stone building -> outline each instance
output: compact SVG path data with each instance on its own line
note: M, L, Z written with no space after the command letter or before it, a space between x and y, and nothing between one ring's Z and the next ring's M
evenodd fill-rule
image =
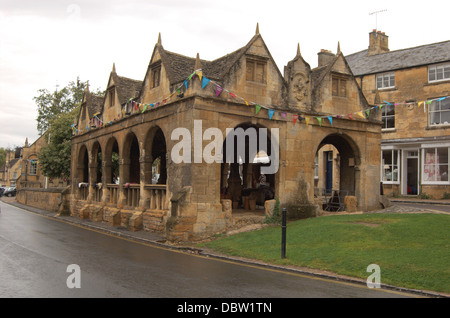
M441 199L445 193L450 193L449 164L450 134L450 41L435 43L393 51L389 51L388 36L384 33L374 29L369 35L369 49L345 56L368 102L379 107L382 117L382 153L380 171L384 194L399 195L413 195L424 194Z
M22 147L18 147L13 150L7 149L6 152L5 161L4 165L0 169L0 185L7 187L16 187L17 181L21 177L22 161Z
M95 101L86 90L79 121L73 128L71 172L72 184L70 211L72 215L124 226L134 230L153 230L166 233L169 240L196 240L224 231L235 225L237 212L241 215L255 213L275 200L288 209L288 215L315 216L319 204L314 192L316 154L324 145L331 145L339 151L339 188L336 194L356 197L359 211L379 208L379 189L381 122L364 97L342 53L332 54L326 51L319 52L319 66L313 70L303 59L299 49L282 73L277 67L257 27L256 33L246 45L213 61L187 57L164 49L160 36L155 46L144 78L141 82L117 75L115 65L110 73L104 98Z

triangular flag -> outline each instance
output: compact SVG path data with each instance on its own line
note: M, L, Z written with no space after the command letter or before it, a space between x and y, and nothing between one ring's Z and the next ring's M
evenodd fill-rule
M425 103L423 101L421 102L419 102L418 105L420 108L421 104Z
M287 116L287 113L285 112L280 112L281 115L285 120Z
M187 90L188 88L188 81L186 80L185 79L184 84L186 88Z
M245 103L248 107L249 105L249 104L247 100L244 100Z
M271 119L275 111L271 109L268 110L269 118L270 119Z
M318 120L320 127L322 124L322 118L320 117L316 117L316 119Z
M295 124L298 118L298 114L293 114L293 123Z
M309 116L305 116L305 121L308 126L310 118Z
M147 103L142 111L143 114L147 109L148 106Z
M223 90L223 88L221 86L217 85L216 86L216 97L218 97Z
M260 112L261 106L257 104L256 104L255 107L255 114L258 114L259 110Z
M366 118L362 112L363 111L360 111L356 113L358 114L358 115L363 118Z
M203 77L202 82L202 89L205 88L205 87L210 81L211 80L205 77Z
M188 80L191 80L195 74L195 72L191 74L188 78Z
M236 96L235 94L230 92L229 95L233 98L237 97Z
M199 76L199 80L202 81L202 71L196 71L197 76Z
M352 114L348 114L348 116L352 121L353 119Z
M370 115L370 109L368 109L367 108L366 113L367 119Z
M333 125L332 120L332 116L329 116L327 117L331 125Z

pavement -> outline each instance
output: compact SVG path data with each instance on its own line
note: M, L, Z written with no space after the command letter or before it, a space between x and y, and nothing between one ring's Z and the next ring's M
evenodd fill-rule
M204 256L228 260L240 263L251 264L278 270L282 270L320 277L335 280L365 285L366 281L360 279L342 276L332 273L312 270L281 266L264 263L254 260L226 256L213 251L200 249L193 244L176 244L166 241L165 237L161 234L144 230L138 231L131 231L124 227L118 226L114 227L104 222L93 222L93 221L70 216L59 215L55 212L48 211L25 205L17 202L14 197L1 197L0 200L5 203L30 212L92 230L111 235L142 243ZM431 213L439 213L450 214L450 212L445 212L423 207L419 204L434 205L450 205L450 200L434 200L411 198L398 198L390 200L392 205L382 210L359 213L416 213L420 212ZM381 284L383 288L414 294L425 297L450 298L450 294L445 294L429 291L414 290L400 287ZM415 207L397 205L394 203L413 203L418 205ZM345 212L336 212L331 214L345 214Z

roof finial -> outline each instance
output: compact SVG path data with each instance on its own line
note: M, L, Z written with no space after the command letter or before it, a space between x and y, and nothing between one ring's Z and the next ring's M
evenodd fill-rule
M296 57L301 56L300 49L300 45L298 42L297 51Z
M256 34L257 36L260 32L259 31L259 23L257 23L256 30Z
M161 33L159 32L157 44L162 46L161 35Z
M340 46L340 42L338 40L337 53L338 54L342 53L341 52Z
M113 65L112 72L115 73L116 73L115 63L113 63Z
M199 53L197 53L195 64L194 69L197 70L201 69L201 65L199 55Z

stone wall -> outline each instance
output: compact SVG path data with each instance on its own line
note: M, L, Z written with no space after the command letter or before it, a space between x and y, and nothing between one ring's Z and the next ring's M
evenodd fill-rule
M63 214L69 214L69 205L70 188L52 188L48 189L36 188L23 188L18 190L16 197L17 202L26 205L49 211L56 212Z

